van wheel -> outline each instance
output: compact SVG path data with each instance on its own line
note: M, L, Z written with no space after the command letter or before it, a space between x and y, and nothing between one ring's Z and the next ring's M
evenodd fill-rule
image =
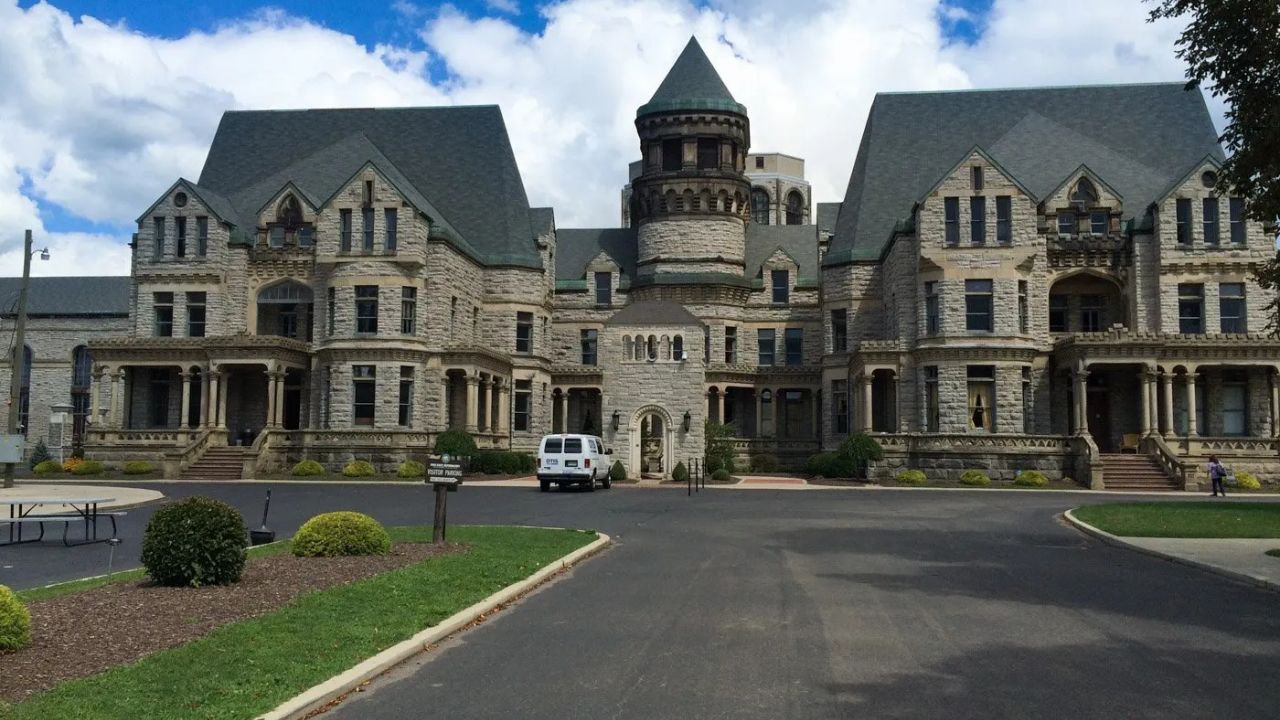
M585 490L588 492L594 492L595 488L595 480L594 475L585 483Z
M550 488L550 482L545 480L539 482L540 491L546 493L544 492L549 492Z
M611 477L606 476L602 482L602 487L607 490L611 488Z

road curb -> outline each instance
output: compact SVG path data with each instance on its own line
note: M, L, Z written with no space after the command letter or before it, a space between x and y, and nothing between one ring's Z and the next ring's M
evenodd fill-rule
M1075 517L1071 509L1062 514L1066 520L1079 530L1098 539L1107 544L1197 569L1249 585L1280 592L1280 584L1264 578L1233 570L1209 563L1166 553L1132 543L1123 538L1104 531Z
M301 718L359 687L366 682L417 655L424 652L431 646L541 585L555 575L591 556L611 543L611 537L598 531L596 540L550 563L529 577L512 584L453 615L437 624L361 662L344 672L297 695L268 712L257 716L257 720L286 720Z

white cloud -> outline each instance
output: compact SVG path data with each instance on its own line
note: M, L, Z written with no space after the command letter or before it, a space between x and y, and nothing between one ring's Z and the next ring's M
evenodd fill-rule
M531 202L556 207L559 226L615 225L627 163L639 155L633 124L635 108L647 100L690 35L696 33L735 96L750 108L753 148L804 156L819 201L840 199L875 91L1181 79L1184 70L1171 50L1178 28L1170 23L1147 25L1143 3L1078 0L1071 14L1089 22L1063 26L1060 4L1043 0L996 0L975 46L948 44L939 23L956 18L953 5L932 0L816 0L782 5L762 0L631 0L564 0L541 7L547 28L531 36L501 16L475 18L448 7L430 12L407 0L397 0L397 16L420 27L419 45L364 47L342 32L273 11L174 39L156 38L87 17L77 19L49 5L0 5L0 169L0 274L16 274L21 227L34 227L53 247L55 259L41 273L128 272L127 235L45 234L36 200L98 223L123 228L178 176L197 177L220 114L226 109L496 103L502 106ZM448 68L447 80L431 83L427 68Z

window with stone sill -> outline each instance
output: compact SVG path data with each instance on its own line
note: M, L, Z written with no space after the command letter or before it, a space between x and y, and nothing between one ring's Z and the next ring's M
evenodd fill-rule
M926 325L925 331L927 335L931 336L936 335L940 332L939 301L940 301L936 281L929 281L924 284Z
M762 328L757 331L758 335L758 365L764 367L773 366L775 363L775 333L774 329L768 328Z
M940 422L939 383L939 370L937 366L925 366L924 371L925 405L925 431L933 433L939 432Z
M671 360L675 362L681 362L685 360L683 345L683 339L681 335L676 335L672 338L671 347Z
M968 392L968 427L970 432L996 432L995 412L995 366L967 366Z
M665 172L671 172L678 171L682 168L683 160L682 155L683 151L682 146L682 140L678 139L668 139L662 141L662 170Z
M187 218L182 216L177 216L175 219L175 248L176 256L180 258L185 258L186 254L187 228Z
M152 256L153 260L162 260L165 253L166 236L165 238L166 222L164 217L155 217L153 220L153 252Z
M756 224L765 225L769 224L769 197L766 190L759 187L753 187L750 194L751 210L751 221Z
M372 208L365 207L362 212L362 238L363 242L362 249L363 253L372 253L374 249L374 212Z
M1011 221L1011 196L996 196L996 202L997 228L996 241L999 244L1009 244L1012 242Z
M846 352L848 348L847 337L847 309L835 309L831 311L832 339L832 351L837 353L842 352Z
M1029 333L1029 310L1028 287L1028 282L1021 279L1018 283L1018 307L1019 331L1024 334Z
M803 365L803 328L786 328L784 331L784 340L785 362L786 366L793 367Z
M1081 332L1100 332L1105 329L1105 309L1104 298L1100 295L1091 294L1080 296Z
M606 306L611 305L612 275L610 272L594 272L595 290L595 305Z
M773 270L769 273L771 277L772 301L775 304L786 304L789 300L789 292L790 288L789 273L787 270Z
M1245 289L1244 283L1221 283L1219 287L1220 329L1221 333L1242 333L1247 332Z
M384 213L385 239L384 246L385 252L395 252L398 246L397 225L398 216L396 208L385 208Z
M187 292L186 296L187 312L187 337L204 337L206 329L206 308L207 296L205 292Z
M414 366L401 366L398 405L398 425L402 427L410 427L412 423L412 412L414 389Z
M990 332L994 331L993 312L993 280L965 280L966 328L969 332Z
M340 252L350 252L352 248L352 209L339 209L340 229Z
M525 432L530 431L531 421L532 380L516 380L513 401L513 430Z
M734 326L725 326L725 364L737 364L737 328Z
M1048 322L1050 332L1067 332L1069 329L1069 300L1067 296L1063 295L1052 295L1049 299L1049 317Z
M580 334L581 364L587 366L593 366L597 365L598 340L598 331L595 329L581 329Z
M208 217L204 216L196 216L197 237L196 254L200 257L204 257L207 255L209 231Z
M173 308L174 296L173 292L155 292L153 296L153 308L155 320L155 334L159 337L171 337L173 333Z
M959 229L959 197L944 197L944 238L947 245L958 245L960 240Z
M970 198L971 243L975 245L982 245L986 243L986 198L982 196L975 196Z
M353 372L353 421L355 425L364 426L374 426L376 405L376 368L372 365L356 365L351 367Z
M839 434L848 434L850 429L849 416L849 406L848 383L844 380L833 380L831 384L832 409L834 433Z
M1183 245L1190 245L1192 241L1191 228L1191 199L1180 198L1175 201L1175 216L1176 238L1178 244Z
M1212 196L1203 199L1202 208L1202 220L1204 240L1207 245L1217 246L1220 241L1218 213L1218 198Z
M533 342L532 338L533 328L533 315L529 312L517 312L515 351L521 353L531 353L533 349Z
M697 141L697 164L699 169L717 169L719 166L719 140L712 138L699 138Z
M378 332L378 286L355 286L356 333L372 335Z
M1200 334L1204 332L1204 285L1200 284L1183 283L1178 285L1179 299L1178 303L1179 319L1179 333L1184 334Z
M1104 210L1095 210L1090 213L1090 230L1092 235L1097 236L1104 236L1108 234L1109 224L1109 213Z
M1236 197L1229 198L1229 213L1230 239L1233 244L1238 245L1242 245L1246 243L1247 237L1244 213L1244 198Z
M1077 216L1075 212L1063 210L1059 212L1057 218L1058 234L1062 236L1074 236L1077 230Z

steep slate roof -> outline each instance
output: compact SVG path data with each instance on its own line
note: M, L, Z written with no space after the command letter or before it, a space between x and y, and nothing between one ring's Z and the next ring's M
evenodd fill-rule
M637 241L636 230L632 228L600 228L596 229L558 229L556 233L557 249L555 261L557 282L583 280L586 271L586 267L602 250L620 265L622 277L627 278L634 276L637 258Z
M129 316L131 279L127 276L99 276L95 277L31 277L28 295L27 312L29 316ZM0 279L0 316L11 317L15 316L22 278L5 277Z
M1162 189L1208 156L1220 159L1224 156L1200 90L1185 91L1182 83L879 94L873 102L836 226L836 232L824 265L879 258L896 225L910 221L913 205L974 147L980 147L1040 200L1083 163L1125 197L1125 219L1144 218Z
M608 326L702 326L702 322L682 305L672 301L662 300L645 300L630 304L605 321Z
M797 262L799 278L809 284L816 283L818 278L818 225L762 225L748 222L746 227L745 272L748 278L760 277L762 264L780 248Z
M548 235L555 230L554 209L550 207L530 208L530 218L531 228L535 237L544 235Z
M691 37L689 42L677 59L649 101L637 110L637 116L658 112L684 110L707 110L726 111L746 115L746 108L735 100L695 37Z
M817 224L821 232L828 233L834 233L841 205L839 202L821 203L817 203Z
M372 163L462 247L485 263L540 267L528 201L500 110L495 106L468 107L332 109L286 111L235 111L224 113L197 185L229 198L243 224L251 224L259 209L288 181L294 181L313 203L325 201L367 163Z

